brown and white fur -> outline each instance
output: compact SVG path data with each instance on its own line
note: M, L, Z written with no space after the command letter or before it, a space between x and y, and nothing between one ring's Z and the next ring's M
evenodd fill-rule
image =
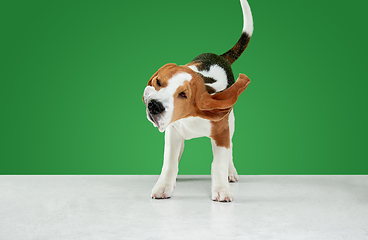
M246 88L251 80L245 75L241 73L235 83L233 74L230 65L240 56L247 46L253 31L253 22L250 8L246 0L240 0L242 6L244 23L241 38L229 51L220 56L209 53L200 55L191 62L182 66L170 63L163 66L151 77L144 91L143 100L146 106L147 117L160 132L165 132L165 141L164 162L161 174L151 193L152 198L161 199L171 197L175 186L179 162L184 149L184 140L206 136L211 139L213 158L211 170L212 186L212 200L217 201L228 202L233 200L233 195L229 183L237 181L238 177L232 158L232 138L234 131L234 116L233 107L239 96Z

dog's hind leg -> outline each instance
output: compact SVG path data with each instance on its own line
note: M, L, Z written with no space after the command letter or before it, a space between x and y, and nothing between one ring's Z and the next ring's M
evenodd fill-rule
M211 168L212 196L212 200L216 201L225 202L229 202L233 200L233 195L232 191L228 182L228 168L231 155L231 151L230 148L219 146L215 143L217 142L211 139L213 154L213 160Z
M238 180L238 175L233 162L233 156L232 145L233 145L231 142L231 148L230 146L231 154L230 160L229 162L228 177L228 181L231 182L237 182Z
M211 141L213 154L213 160L211 168L212 195L212 200L217 201L224 202L228 202L232 201L233 197L232 191L229 184L228 180L229 166L229 162L232 160L231 139L233 129L230 129L231 124L229 124L233 119L233 115L231 111L229 118L225 118L218 122L212 123Z
M229 115L229 122L230 140L230 145L231 155L229 163L228 176L228 181L231 182L237 182L238 180L238 175L233 162L233 148L232 139L234 132L235 125L234 110L232 110Z
M164 163L162 169L161 174L151 193L152 198L159 199L170 198L175 187L176 179L178 171L178 165L184 146L184 139L181 137L173 126L169 126L165 132L165 142Z

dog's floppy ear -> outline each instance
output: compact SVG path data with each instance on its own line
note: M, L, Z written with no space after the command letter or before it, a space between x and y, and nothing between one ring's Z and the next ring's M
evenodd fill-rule
M197 97L197 106L199 110L203 112L206 118L216 121L222 119L231 109L236 102L239 96L247 87L251 80L244 74L240 74L236 82L230 87L221 92L211 95L206 91L201 94Z
M159 69L158 69L156 73L154 73L148 82L147 86L148 84L148 86L152 86L152 80L157 76L159 71L165 68L172 66L177 66L177 65L173 63L169 63L163 66Z

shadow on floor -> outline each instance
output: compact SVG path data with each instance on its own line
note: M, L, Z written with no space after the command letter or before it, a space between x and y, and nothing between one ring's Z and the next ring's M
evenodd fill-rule
M209 181L211 180L211 176L203 176L199 177L193 176L194 177L186 176L178 176L176 180L178 182L194 182L198 181L202 182L205 181Z

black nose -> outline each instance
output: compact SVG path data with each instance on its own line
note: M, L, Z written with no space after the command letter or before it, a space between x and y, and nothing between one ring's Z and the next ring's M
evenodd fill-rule
M151 114L154 115L161 113L165 110L165 109L161 102L159 102L155 100L151 100L148 104L148 109Z

